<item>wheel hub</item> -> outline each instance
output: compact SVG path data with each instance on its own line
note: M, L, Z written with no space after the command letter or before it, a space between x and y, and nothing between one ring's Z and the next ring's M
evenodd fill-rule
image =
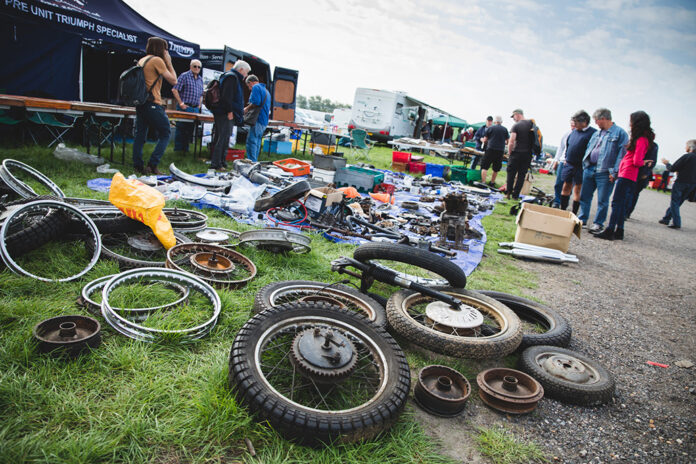
M440 416L449 417L457 415L464 409L466 401L470 394L471 390L469 383L463 375L457 371L445 366L434 365L425 367L419 372L418 381L414 390L414 398L417 404L429 413Z
M307 329L299 333L294 339L291 354L292 363L306 376L320 383L332 383L348 378L354 369L357 359L353 343L346 337L337 331L317 327L312 329Z
M544 361L542 366L549 374L574 383L588 383L591 379L592 375L585 367L585 365L577 360L566 356L554 355L549 357Z
M455 308L444 302L440 301L433 301L426 306L426 314L427 318L439 325L457 329L468 329L480 326L483 322L483 316L476 308L462 303L460 306Z
M543 397L544 391L542 386L532 377L522 372L516 370L503 368L494 368L478 373L477 382L479 386L479 395L485 404L499 411L516 414L528 413L535 409L539 400Z
M154 234L139 234L137 235L129 236L127 240L128 244L133 248L140 251L148 252L161 250L163 247L162 245Z
M205 242L213 243L217 243L226 242L230 238L229 234L220 231L214 230L204 230L197 233L196 236L199 239Z
M235 268L235 266L231 260L214 252L199 252L190 256L190 261L193 266L204 271L219 273L227 273L232 272Z

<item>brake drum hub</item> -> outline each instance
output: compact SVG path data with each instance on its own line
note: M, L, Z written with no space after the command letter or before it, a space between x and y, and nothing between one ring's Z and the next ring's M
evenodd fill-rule
M337 331L317 327L302 331L295 338L293 342L291 360L303 374L320 383L331 383L347 378L352 373L357 361L354 344L346 337Z
M129 245L135 249L146 252L153 251L157 251L162 249L164 247L162 245L154 234L139 234L128 237L127 241Z
M483 316L476 308L462 303L459 307L455 308L444 302L440 301L433 301L426 306L426 314L427 318L439 325L459 329L468 329L478 327L483 323Z
M232 272L235 268L235 266L231 260L214 252L199 252L190 256L190 261L193 266L199 269L210 272L219 273L227 273Z

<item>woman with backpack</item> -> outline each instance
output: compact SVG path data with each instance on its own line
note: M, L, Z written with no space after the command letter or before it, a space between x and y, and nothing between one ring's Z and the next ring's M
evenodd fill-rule
M651 162L645 158L654 141L655 135L651 127L650 117L643 111L636 111L630 115L630 136L626 152L619 166L618 174L611 205L611 213L609 225L606 229L593 237L609 240L624 240L624 224L626 212L627 198L632 198L640 168Z
M133 162L135 171L141 174L149 174L162 175L157 167L169 142L170 134L170 124L163 105L161 94L162 78L168 81L171 85L175 85L177 81L177 75L172 65L171 58L168 52L168 44L164 39L157 37L149 37L146 47L146 56L139 60L138 65L142 67L146 86L150 95L145 103L136 106L135 138L133 144ZM149 126L155 129L158 141L150 157L147 167L144 166L142 153Z

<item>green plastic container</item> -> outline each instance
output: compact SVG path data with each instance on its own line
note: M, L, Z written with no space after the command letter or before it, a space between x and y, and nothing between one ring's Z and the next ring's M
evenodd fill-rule
M344 168L341 168L336 171L335 182L338 187L351 186L355 187L359 191L365 193L373 191L375 185L383 183L384 179L384 173L369 169L352 166Z
M468 170L467 173L467 182L469 183L482 180L481 179L481 171L479 170Z
M450 181L458 181L464 183L468 182L467 176L467 172L469 171L466 167L459 165L456 166L451 164L450 169ZM480 172L479 175L480 177Z

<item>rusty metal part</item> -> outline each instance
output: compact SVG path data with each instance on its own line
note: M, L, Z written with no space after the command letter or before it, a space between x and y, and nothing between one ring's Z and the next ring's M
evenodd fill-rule
M431 203L435 201L435 197L433 196L424 195L420 197L419 202L422 202Z
M355 347L349 338L337 331L317 327L304 330L296 335L293 341L290 359L294 366L306 377L317 383L323 384L340 382L350 376L355 368L357 360Z
M168 250L166 264L167 268L191 273L209 283L230 288L239 288L244 286L256 276L257 270L255 265L250 259L238 252L216 245L197 243L178 244Z
M479 386L479 394L484 403L496 410L513 414L521 414L533 411L545 393L540 383L530 376L517 370L504 368L494 368L478 373L477 382Z
M52 352L56 354L66 353L72 356L76 356L83 351L89 349L96 348L101 344L100 325L98 321L90 317L78 315L67 315L47 319L37 324L33 330L33 337L39 341L39 349L43 352Z
M419 406L426 411L437 416L450 417L458 415L464 408L471 391L470 384L462 374L455 370L446 366L438 365L425 366L419 373L418 380L414 389L414 399Z
M445 211L449 214L462 216L466 215L468 208L468 202L466 194L462 193L453 192L445 196L443 200L445 208Z
M419 208L419 203L416 201L403 201L400 206L405 209L412 210L418 210Z

